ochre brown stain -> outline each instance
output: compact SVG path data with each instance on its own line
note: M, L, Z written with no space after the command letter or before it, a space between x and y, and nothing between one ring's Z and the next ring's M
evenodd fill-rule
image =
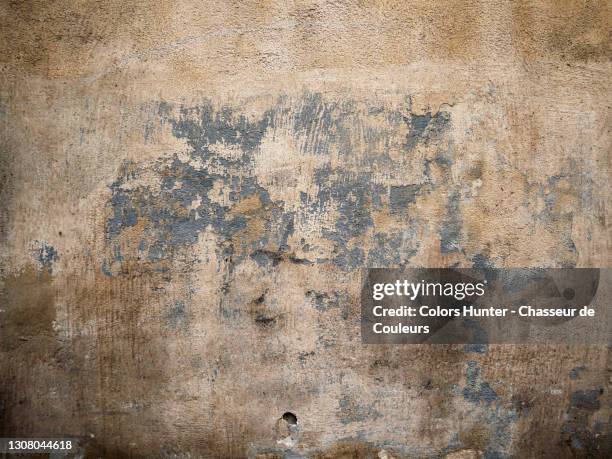
M18 351L36 358L45 358L47 352L49 352L48 345L41 346L41 342L54 343L53 322L55 318L55 311L54 292L52 286L52 277L50 271L45 269L39 270L30 265L17 274L8 276L3 279L2 293L0 299L2 306L2 312L0 316L0 325L1 329L0 338L3 352Z
M33 368L40 368L44 374L44 366L53 365L60 347L56 339L53 327L55 316L55 302L51 273L46 269L40 270L29 264L21 272L3 277L0 295L0 366L2 370L0 374L0 433L4 436L39 428L36 424L36 417L32 417L31 411L38 411L36 387L40 376L34 373Z

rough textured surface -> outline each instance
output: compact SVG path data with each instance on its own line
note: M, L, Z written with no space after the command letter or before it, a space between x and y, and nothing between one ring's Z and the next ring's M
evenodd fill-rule
M610 420L612 360L606 346L362 346L359 334L360 268L390 266L610 266L610 13L608 1L516 1L237 2L7 1L1 2L0 187L1 294L0 307L0 436L84 436L87 457L452 457L608 457L612 454Z

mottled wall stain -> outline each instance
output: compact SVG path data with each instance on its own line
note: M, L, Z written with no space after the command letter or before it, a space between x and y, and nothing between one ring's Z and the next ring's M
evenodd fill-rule
M487 335L466 320L477 344L462 346L362 346L359 335L360 281L363 267L428 267L610 266L610 10L606 2L421 2L136 2L74 3L67 1L2 3L0 101L0 436L83 436L85 457L421 458L609 457L611 351L605 346L503 346L487 344Z

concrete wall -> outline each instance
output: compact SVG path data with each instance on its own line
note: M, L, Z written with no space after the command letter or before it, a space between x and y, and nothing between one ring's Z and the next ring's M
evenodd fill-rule
M261 1L103 2L73 1L1 2L0 79L1 185L0 436L84 436L86 457L381 457L609 457L612 360L606 346L362 346L359 331L360 268L404 266L446 267L610 266L610 7L606 1Z

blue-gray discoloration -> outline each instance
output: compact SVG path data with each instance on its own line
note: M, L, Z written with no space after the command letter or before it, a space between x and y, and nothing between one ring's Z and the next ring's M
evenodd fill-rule
M342 302L346 301L345 295L341 292L334 291L329 293L325 292L309 291L305 293L307 297L311 302L312 304L318 311L323 312L333 308L339 308L342 300Z
M43 268L48 269L52 268L53 263L57 261L59 257L57 252L55 248L45 242L39 242L39 247L36 252L36 256L37 260Z
M468 344L464 346L465 353L486 353L488 348L487 344L488 342L488 334L486 330L481 327L478 320L470 319L464 319L462 323L464 327L472 332L472 336L470 340L472 344Z
M497 395L487 382L483 382L480 377L480 369L475 361L468 361L467 366L467 374L466 372L467 382L466 386L463 390L463 394L464 398L472 403L477 404L484 403L489 404L498 399Z
M579 379L580 378L582 373L586 370L586 367L582 366L578 366L580 367L576 367L571 370L570 369L569 375L570 379L575 380Z
M487 256L483 254L477 254L472 257L473 267L479 270L485 270L494 269L495 267L494 263Z
M518 416L515 410L511 409L506 409L501 406L496 406L488 409L483 417L483 423L489 426L491 434L484 452L484 458L488 459L505 458L512 457L509 453L512 443L512 429L518 420Z
M177 300L170 306L166 318L169 324L173 328L177 328L185 326L187 322L187 317L185 304L183 301Z
M600 399L604 392L602 388L587 390L579 390L572 393L570 397L570 403L567 412L565 421L561 429L562 438L570 447L575 455L582 457L604 457L612 448L612 434L609 432L602 432L601 427L599 423L591 421L593 415L602 408Z
M101 265L101 268L100 268L103 274L108 277L112 277L113 275L113 273L109 266L107 261L105 260L104 260Z
M431 140L439 138L443 132L447 129L450 123L450 117L447 112L441 111L433 115L431 112L427 112L422 115L416 115L411 113L405 120L409 126L409 131L406 137L405 149L409 151L413 149L420 142L427 142Z
M121 253L121 249L119 245L118 244L114 244L113 248L113 252L115 261L121 262L125 260L124 259Z
M355 422L360 422L368 420L373 420L382 417L382 414L377 411L374 407L374 403L370 404L364 404L358 403L351 395L344 395L339 401L339 409L338 416L342 424L349 424Z
M561 195L565 193L577 193L576 189L590 189L584 184L584 180L589 180L588 177L580 176L580 185L575 184L576 177L571 174L558 174L549 177L545 186L541 185L536 193L543 199L545 205L542 211L536 215L536 219L549 227L562 238L563 244L565 248L565 253L559 254L559 258L563 267L574 267L577 257L577 250L574 242L572 238L573 216L573 212L569 210L565 212L566 206L558 205L558 201ZM563 184L568 188L564 190ZM588 204L588 200L583 204L584 205Z
M462 223L461 218L461 211L460 207L461 197L459 191L454 191L448 196L447 209L447 214L440 230L440 235L441 253L448 253L460 250L461 227Z
M405 211L409 204L415 203L417 195L422 187L422 185L405 185L403 186L391 186L390 188L389 201L390 207L393 212L401 212Z
M193 156L206 156L211 154L209 147L214 144L219 143L238 146L245 152L251 152L260 145L263 136L271 120L272 112L268 110L260 120L255 121L249 120L244 114L239 114L227 107L223 107L219 110L214 110L210 104L191 108L181 107L179 119L170 119L173 132L176 138L183 139L193 148Z
M374 235L371 244L368 254L368 261L367 266L372 268L377 267L402 266L406 264L410 258L416 254L418 249L418 244L415 227L417 223L411 220L407 229L400 233L394 233L380 232Z
M110 203L113 211L113 215L107 222L107 234L112 238L118 236L121 231L125 229L136 225L138 218L137 211L132 205L131 201L128 195L120 192L120 185L131 177L127 174L127 168L125 165L122 180L121 182L117 181L111 185L111 189L113 192Z
M498 395L487 382L482 380L481 371L476 361L468 361L466 371L466 386L462 389L461 394L470 404L472 418L477 419L489 430L489 436L484 453L484 458L504 458L509 457L509 449L512 443L512 428L519 418L516 409L506 407Z
M582 410L595 411L600 409L600 403L599 398L604 391L600 389L595 389L593 390L582 390L572 393L570 400L570 407Z

